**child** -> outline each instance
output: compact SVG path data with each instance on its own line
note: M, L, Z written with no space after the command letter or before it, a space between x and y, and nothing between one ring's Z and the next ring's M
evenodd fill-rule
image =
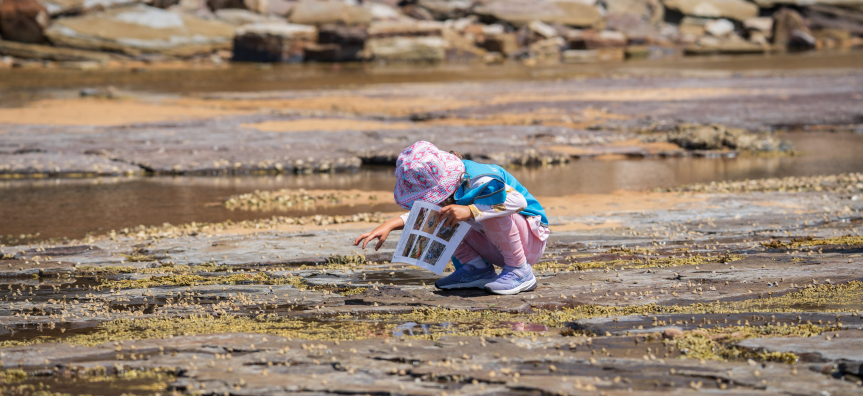
M544 210L535 198L511 175L500 166L483 164L461 159L455 154L442 151L429 142L420 141L405 149L397 158L395 200L403 208L410 209L415 199L443 206L440 212L442 221L449 226L464 220L472 227L455 252L455 257L463 266L450 275L437 281L435 285L438 289L483 288L490 294L514 294L535 289L536 281L531 266L541 258L549 234L548 223ZM373 230L358 237L354 245L363 242L363 250L371 240L378 239L375 250L380 248L391 231L403 228L409 213L387 221ZM496 274L494 265L503 267L501 274Z

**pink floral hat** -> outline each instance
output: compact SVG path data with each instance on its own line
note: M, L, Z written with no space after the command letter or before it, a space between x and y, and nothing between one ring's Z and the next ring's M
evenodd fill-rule
M414 201L419 200L431 203L438 204L442 202L456 190L465 171L464 164L457 156L440 150L430 142L419 141L405 149L397 159L395 175L397 179L394 192L396 203L406 209L410 209Z

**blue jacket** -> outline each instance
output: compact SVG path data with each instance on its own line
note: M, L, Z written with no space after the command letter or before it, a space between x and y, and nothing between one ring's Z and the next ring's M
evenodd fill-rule
M545 211L535 197L530 194L527 189L518 182L513 176L500 166L477 163L469 160L463 160L466 171L462 178L461 184L455 193L454 197L457 204L462 205L478 204L489 205L501 204L505 201L507 192L505 186L508 185L524 196L527 202L527 207L519 213L525 216L540 216L542 225L548 227L548 221ZM470 180L482 176L487 176L495 179L474 189L470 189Z

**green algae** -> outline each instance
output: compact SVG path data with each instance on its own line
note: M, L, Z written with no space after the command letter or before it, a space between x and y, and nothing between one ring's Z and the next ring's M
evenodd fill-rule
M593 269L616 268L636 268L640 269L647 268L658 268L682 266L694 266L712 263L727 263L742 260L743 256L729 253L725 253L712 257L697 255L681 256L653 257L650 251L645 250L643 258L623 259L604 261L563 262L555 261L549 261L537 263L533 268L539 271L565 271L569 272ZM633 253L636 251L627 251L624 253ZM624 252L622 249L618 252Z
M157 261L158 257L154 255L147 255L139 253L135 253L127 255L122 255L126 261L131 262L148 262Z
M27 373L20 369L10 369L8 370L0 371L0 381L7 383L19 382L27 378Z
M786 249L816 246L836 245L839 246L859 246L863 245L863 236L849 234L844 236L832 238L816 239L812 237L808 237L792 239L789 243L784 243L779 240L775 240L766 243L762 243L762 246L771 249Z
M345 194L341 192L310 192L304 189L293 190L289 189L282 189L274 191L255 190L254 192L232 196L223 202L224 207L230 210L236 209L250 211L263 210L261 211L299 209L313 209L320 204L337 205L346 204L350 201L355 201L361 198L363 194ZM376 200L376 196L369 195L368 200Z
M16 378L15 382L6 382L6 386L0 385L0 391L1 395L42 396L62 396L74 394L82 395L95 394L120 394L130 396L137 394L147 394L152 395L165 394L169 387L169 383L175 380L176 376L175 370L171 368L155 368L143 370L135 369L125 369L120 365L116 365L110 370L102 366L97 366L89 368L77 367L73 365L61 371L59 376L55 376L50 382L46 380L44 372L27 372L17 369L0 372L0 384L2 384L3 375L12 372ZM55 392L58 388L66 392Z
M740 181L732 181L712 182L708 184L694 184L680 187L665 189L660 189L656 191L679 192L722 193L771 192L825 192L848 193L863 190L863 173L842 173L844 174L801 177L770 178Z
M373 338L380 336L387 326L372 322L358 321L353 322L316 320L282 316L274 314L264 314L252 317L235 315L227 315L215 316L206 314L180 318L158 318L122 319L104 323L99 325L99 331L93 334L75 335L62 339L66 343L90 346L112 341L163 338L186 335L226 333L255 333L310 340L353 340Z
M799 356L788 352L772 352L743 348L736 345L739 341L751 338L780 337L810 337L819 335L825 332L841 330L837 327L831 326L821 326L807 323L794 325L734 326L724 327L717 327L684 332L682 337L664 340L665 345L672 345L680 350L686 358L713 360L749 359L761 361L773 361L791 364L797 362Z
M230 275L205 277L200 275L176 275L154 276L146 279L128 280L102 280L102 288L122 289L135 288L146 288L158 286L189 286L223 284L227 285L246 284L287 285L292 285L300 289L307 289L308 287L301 277L296 276L276 277L263 273L235 273Z
M94 267L88 266L75 268L76 275L87 276L104 276L124 274L162 274L166 273L175 274L190 274L200 272L226 272L232 267L214 262L206 262L201 264L191 265L178 265L171 262L163 262L159 267L149 268L140 268L128 266L114 266Z

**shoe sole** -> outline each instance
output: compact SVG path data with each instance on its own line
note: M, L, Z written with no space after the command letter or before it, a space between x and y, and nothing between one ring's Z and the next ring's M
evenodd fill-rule
M476 281L465 283L454 284L446 286L438 286L436 283L435 286L436 288L442 290L454 289L471 288L483 288L487 284L494 280L494 278L489 279L480 279Z
M529 281L524 283L513 289L505 290L499 290L495 291L487 287L484 288L487 293L501 295L512 295L517 294L522 292L534 290L536 287L536 279L535 277Z

